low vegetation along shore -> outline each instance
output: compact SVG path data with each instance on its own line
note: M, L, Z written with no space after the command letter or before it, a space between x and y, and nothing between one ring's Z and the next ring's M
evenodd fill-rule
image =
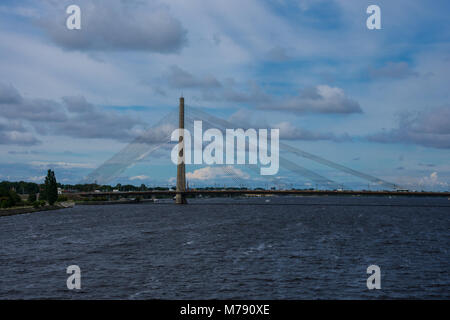
M139 187L131 185L104 186L92 184L64 185L56 182L55 174L52 170L48 170L47 175L43 184L22 181L18 182L14 182L4 181L0 182L0 217L36 212L52 210L57 210L72 207L75 205L91 205L122 204L148 202L153 202L153 199L143 199L140 197L122 199L118 197L88 199L77 196L77 192L112 191L144 191L148 190L144 184ZM158 190L166 190L163 188L154 188Z
M45 179L45 183L41 185L20 181L22 182L10 182L4 181L0 183L0 216L5 216L40 211L52 210L64 208L70 206L67 201L68 199L62 195L58 195L58 186L54 172L48 169L47 176Z

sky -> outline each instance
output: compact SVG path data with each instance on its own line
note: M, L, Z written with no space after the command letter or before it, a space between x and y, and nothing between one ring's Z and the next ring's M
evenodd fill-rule
M449 99L450 43L450 4L447 0L425 1L303 0L229 1L71 0L14 1L2 0L0 6L0 180L42 182L48 168L54 169L59 183L77 183L176 108L181 94L185 97L186 108L195 107L229 121L238 127L279 128L282 141L313 154L413 190L450 190L450 103ZM163 156L144 160L128 168L112 182L154 185L173 185L177 167ZM269 182L243 168L235 166L227 169L250 185L314 186L313 182L284 169ZM348 188L375 188L368 182L302 158L291 160ZM233 183L219 167L187 166L187 177L191 185L228 185ZM81 30L68 30L66 8L73 3L81 8ZM381 8L381 30L369 30L366 25L368 6L374 4Z

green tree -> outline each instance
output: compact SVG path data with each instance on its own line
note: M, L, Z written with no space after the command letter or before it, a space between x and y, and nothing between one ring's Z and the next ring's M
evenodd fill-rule
M21 198L17 194L14 190L8 190L0 185L0 206L1 208L5 208L12 207L16 205L20 205L22 202Z
M49 204L52 205L55 203L58 197L57 186L57 182L55 176L54 171L53 171L49 169L47 175L45 179L44 190L45 197Z
M36 201L37 199L36 194L34 193L29 193L28 197L28 201L30 204Z

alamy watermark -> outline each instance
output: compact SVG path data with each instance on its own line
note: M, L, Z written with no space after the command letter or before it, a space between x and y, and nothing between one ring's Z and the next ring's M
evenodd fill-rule
M377 30L381 29L381 10L379 6L377 5L371 5L366 9L367 14L372 14L367 18L366 23L366 25L369 30L372 30L377 29Z
M66 284L68 289L70 290L77 289L81 289L81 270L79 266L77 265L71 265L67 267L66 272L66 273L71 275L67 278Z
M75 5L71 5L67 7L66 12L69 15L66 20L66 25L67 29L72 30L80 30L81 28L81 10L79 6Z
M77 5L69 5L66 10L66 14L70 14L69 15L66 20L66 25L67 29L72 30L81 30L81 8ZM366 25L369 30L377 29L377 30L381 29L381 8L377 5L369 5L366 10L366 13L371 15L366 19Z
M366 284L368 289L370 290L377 289L381 289L381 270L379 266L375 265L370 265L367 269L367 274L371 275L367 278Z
M268 134L268 129L225 129L225 140L221 130L214 128L210 128L203 133L202 120L194 121L194 126L193 143L191 132L186 129L175 129L171 135L171 141L178 141L180 142L172 148L171 159L174 164L205 164L209 165L218 164L242 164L261 165L260 172L261 175L274 175L278 173L279 167L279 129L270 129L270 153L268 146L269 135ZM203 149L203 142L210 143ZM181 135L183 141L179 141ZM193 146L193 153L191 150Z

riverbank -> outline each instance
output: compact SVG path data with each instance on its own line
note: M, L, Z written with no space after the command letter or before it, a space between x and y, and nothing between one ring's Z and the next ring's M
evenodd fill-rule
M52 206L48 205L41 207L35 208L31 206L10 208L6 209L0 209L0 217L5 216L9 216L21 214L31 213L44 211L64 209L73 207L76 205L108 205L125 204L152 203L156 201L153 199L142 199L138 201L135 199L123 199L125 200L102 201L70 201L57 203L57 204Z
M48 205L41 207L35 208L31 206L24 207L20 207L5 209L1 209L0 212L0 217L5 216L10 216L14 215L31 213L44 211L57 210L68 208L70 208L74 206L74 202L63 202L55 205Z

